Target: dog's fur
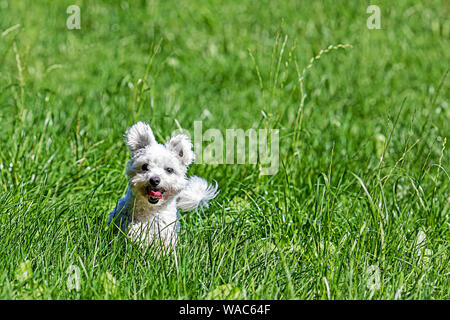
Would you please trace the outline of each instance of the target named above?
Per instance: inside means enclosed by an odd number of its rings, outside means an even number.
[[[125,140],[131,152],[131,159],[128,163],[126,174],[129,180],[129,186],[125,196],[119,200],[117,205],[110,214],[108,224],[112,222],[127,234],[130,239],[141,245],[161,244],[166,248],[173,246],[177,243],[179,228],[179,219],[178,209],[183,211],[192,210],[202,206],[208,206],[208,201],[214,198],[218,193],[217,186],[210,185],[202,178],[194,176],[187,179],[186,174],[188,166],[194,161],[195,155],[192,149],[192,144],[189,137],[183,134],[174,136],[164,145],[157,143],[150,126],[142,122],[138,122],[127,130]],[[159,183],[155,184],[159,179]]]

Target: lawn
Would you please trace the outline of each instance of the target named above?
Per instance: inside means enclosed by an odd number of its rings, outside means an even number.
[[[206,1],[24,1],[0,0],[0,299],[450,299],[450,225],[449,118],[450,7],[448,1],[346,1]],[[126,129],[139,120],[149,122],[159,142],[165,142],[174,130],[181,128],[193,134],[195,121],[201,121],[203,130],[216,129],[225,135],[226,129],[279,129],[279,168],[275,174],[261,175],[264,164],[193,164],[188,172],[218,183],[221,192],[208,209],[182,213],[180,240],[177,249],[177,265],[173,256],[155,259],[151,248],[143,249],[115,234],[107,225],[108,215],[127,188],[125,166],[130,154],[122,138]],[[368,29],[368,6],[375,3],[380,9],[380,29]],[[80,7],[80,29],[68,29],[69,5]]]

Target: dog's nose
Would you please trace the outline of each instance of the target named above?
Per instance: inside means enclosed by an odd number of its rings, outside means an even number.
[[[153,176],[155,177],[151,177],[150,180],[150,184],[154,187],[156,187],[160,182],[160,178],[157,176]]]

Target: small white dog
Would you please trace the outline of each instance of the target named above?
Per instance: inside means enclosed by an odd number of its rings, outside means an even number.
[[[183,134],[172,137],[165,145],[157,143],[150,126],[142,122],[138,122],[127,130],[125,140],[131,152],[131,159],[128,163],[126,174],[129,180],[129,186],[125,196],[119,200],[117,205],[110,214],[108,224],[112,222],[129,236],[131,240],[141,245],[161,244],[163,249],[176,245],[179,229],[179,216],[178,209],[185,211],[194,209],[200,206],[207,206],[209,201],[217,195],[217,185],[213,187],[200,177],[194,176],[187,179],[186,174],[188,166],[194,161],[195,155],[192,149],[192,144],[189,137]]]

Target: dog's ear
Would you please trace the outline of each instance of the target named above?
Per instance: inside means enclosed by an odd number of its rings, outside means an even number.
[[[156,143],[156,140],[152,131],[151,127],[147,124],[143,122],[138,122],[135,124],[126,131],[125,138],[128,147],[133,155],[139,150],[148,146]]]
[[[166,148],[173,152],[177,157],[183,165],[187,166],[191,164],[195,159],[195,155],[192,149],[192,144],[190,139],[187,135],[181,134],[173,137],[165,144]]]

